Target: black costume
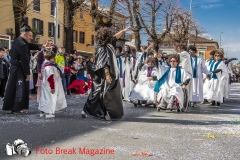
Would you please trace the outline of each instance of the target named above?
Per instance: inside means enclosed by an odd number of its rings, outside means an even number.
[[[41,50],[41,45],[33,44],[28,43],[25,39],[20,36],[16,39],[14,41],[11,48],[10,53],[11,59],[10,61],[11,65],[10,69],[10,73],[4,98],[3,108],[1,109],[6,110],[10,110],[14,112],[17,112],[22,110],[23,109],[28,109],[29,107],[29,81],[26,81],[26,77],[31,74],[30,73],[30,65],[29,67],[30,59],[30,50]]]
[[[117,61],[115,56],[114,49],[112,45],[108,45],[106,46],[98,46],[98,48],[96,48],[95,58],[95,62],[93,63],[92,68],[88,67],[89,74],[91,75],[93,81],[91,93],[90,94],[87,101],[84,106],[84,112],[91,116],[92,117],[99,119],[103,119],[104,120],[106,115],[108,114],[110,116],[111,120],[118,120],[122,118],[123,114],[123,110],[122,97],[121,88],[119,80],[118,70],[117,65]],[[104,68],[108,67],[112,79],[112,83],[108,84],[105,78]]]

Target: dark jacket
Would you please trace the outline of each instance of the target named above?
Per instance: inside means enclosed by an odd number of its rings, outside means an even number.
[[[11,60],[10,61],[11,65],[14,65],[21,66],[21,69],[24,75],[25,76],[30,75],[30,65],[29,67],[30,59],[30,50],[41,50],[41,46],[43,45],[29,43],[23,38],[20,35],[18,38],[13,41],[11,50],[10,51]]]

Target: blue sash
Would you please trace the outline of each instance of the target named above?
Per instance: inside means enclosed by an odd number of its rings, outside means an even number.
[[[155,88],[154,86],[154,91],[158,93],[160,88],[164,83],[165,82],[168,75],[170,71],[171,67],[168,68],[168,69],[163,75],[156,83]],[[176,71],[175,83],[180,84],[181,84],[181,67],[177,66]]]
[[[195,63],[193,67],[193,62],[192,58],[190,58],[191,60],[191,65],[193,68],[193,78],[197,78],[197,58],[199,57],[195,56],[194,59]]]
[[[120,56],[118,59],[117,57],[117,61],[118,67],[120,71],[120,78],[122,78],[122,60]]]
[[[218,65],[223,61],[221,60],[220,60],[216,63],[215,67],[214,64],[215,64],[215,62],[211,63],[210,69],[210,73],[211,72],[217,69]],[[214,74],[212,74],[211,78],[216,79],[217,79],[217,76],[215,72]],[[214,68],[212,67],[214,66]]]

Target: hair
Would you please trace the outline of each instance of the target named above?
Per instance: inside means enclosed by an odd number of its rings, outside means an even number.
[[[49,60],[55,57],[56,54],[50,49],[51,50],[46,50],[44,54],[44,58],[48,60]]]
[[[4,52],[4,48],[0,48],[0,52]]]
[[[2,48],[7,49],[9,48],[5,46]]]
[[[118,49],[119,49],[120,53],[122,52],[122,47],[120,46],[116,46],[115,50]]]
[[[111,32],[110,28],[105,27],[101,27],[101,28],[97,30],[96,35],[96,41],[99,45],[104,46],[108,45],[106,44],[111,44],[112,42],[112,36],[113,38],[112,34],[112,30]]]
[[[179,65],[180,61],[180,56],[177,54],[172,54],[174,55],[170,55],[168,59],[168,61],[169,65],[172,58],[176,59],[176,60],[178,63]]]
[[[129,48],[128,53],[129,55],[131,53],[131,49],[129,45],[124,45],[124,47],[127,46]]]
[[[187,48],[187,45],[183,44],[176,44],[176,48],[178,48],[178,46],[181,50],[185,50],[186,52]]]
[[[219,54],[221,58],[222,61],[224,58],[224,52],[223,54],[222,50],[216,50],[214,57],[216,54]]]
[[[153,63],[153,65],[155,61],[154,58],[148,58],[147,61],[147,65],[149,63]]]
[[[132,53],[136,54],[136,48],[131,46],[130,49]]]
[[[153,50],[149,50],[148,53],[148,57],[150,55],[154,55]]]
[[[188,48],[188,51],[191,50],[195,52],[196,54],[197,50],[196,47],[192,45],[191,44]]]
[[[146,45],[142,45],[144,46],[141,46],[145,51],[148,47]]]
[[[217,50],[214,50],[210,52],[210,55],[214,56],[214,55],[216,51]]]

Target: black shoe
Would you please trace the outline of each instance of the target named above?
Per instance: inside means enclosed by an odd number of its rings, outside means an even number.
[[[218,101],[216,106],[220,106],[220,101],[219,103]]]
[[[209,104],[213,106],[216,104],[215,101],[213,101]]]

